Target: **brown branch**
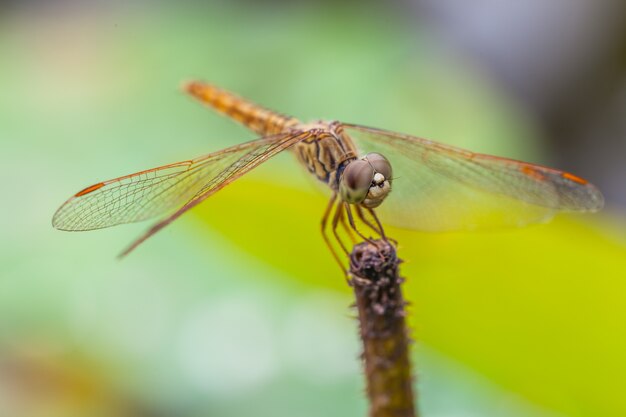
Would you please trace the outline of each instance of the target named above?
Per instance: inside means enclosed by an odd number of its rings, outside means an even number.
[[[392,245],[385,241],[378,240],[371,243],[365,241],[355,246],[351,255],[350,284],[354,289],[360,325],[360,334],[364,345],[363,358],[367,383],[367,393],[370,405],[369,417],[416,417],[408,346],[409,342],[405,322],[405,303],[402,297],[400,285],[403,281],[398,274],[398,266],[400,262]]]

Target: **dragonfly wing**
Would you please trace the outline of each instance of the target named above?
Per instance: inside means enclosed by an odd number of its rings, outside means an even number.
[[[98,229],[126,223],[136,222],[164,214],[182,206],[198,197],[209,187],[215,187],[241,173],[242,168],[254,160],[257,165],[298,136],[291,134],[281,134],[259,139],[224,149],[192,160],[184,161],[155,168],[92,185],[79,192],[65,202],[57,211],[53,217],[53,226],[61,230],[78,231]]]
[[[296,143],[307,138],[313,134],[311,131],[304,131],[294,134],[281,135],[278,140],[263,144],[259,147],[253,148],[235,162],[222,171],[216,176],[210,179],[194,197],[182,207],[172,214],[154,225],[121,253],[119,257],[124,257],[143,242],[179,217],[187,211],[199,204],[212,195],[254,168],[280,152],[290,147]]]
[[[583,179],[562,171],[510,159],[474,153],[417,137],[356,125],[344,125],[344,130],[354,141],[362,152],[379,152],[390,160],[393,170],[392,192],[377,210],[384,222],[400,227],[428,231],[469,230],[523,225],[547,221],[559,211],[596,211],[603,207],[603,197],[597,188]]]

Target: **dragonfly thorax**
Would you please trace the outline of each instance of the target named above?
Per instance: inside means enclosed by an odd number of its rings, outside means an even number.
[[[351,204],[360,204],[369,208],[374,208],[380,205],[384,200],[391,190],[392,172],[391,166],[388,160],[382,155],[378,153],[369,153],[360,159],[356,159],[350,162],[344,169],[339,182],[339,192],[342,200]]]

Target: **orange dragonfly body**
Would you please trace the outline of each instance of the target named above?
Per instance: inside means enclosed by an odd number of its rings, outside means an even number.
[[[187,211],[257,166],[284,150],[291,150],[308,171],[329,187],[332,195],[322,219],[322,234],[338,262],[342,264],[327,235],[328,224],[342,249],[347,252],[336,231],[339,225],[365,239],[369,239],[356,227],[354,213],[362,223],[380,237],[385,238],[382,222],[405,228],[428,231],[468,230],[506,226],[518,226],[547,221],[559,211],[592,212],[603,208],[603,198],[598,189],[587,181],[570,173],[534,164],[471,152],[413,136],[336,121],[319,121],[304,123],[295,118],[271,111],[217,87],[201,82],[190,82],[184,89],[200,101],[243,124],[259,135],[258,139],[193,159],[142,171],[92,185],[75,194],[58,209],[53,218],[53,226],[62,230],[76,231],[91,230],[164,216],[121,254],[126,255],[138,245]]]

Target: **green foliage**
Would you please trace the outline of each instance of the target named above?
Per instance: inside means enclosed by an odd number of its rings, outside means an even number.
[[[89,10],[61,11],[52,18],[25,11],[0,15],[0,54],[3,58],[0,103],[1,182],[3,197],[0,297],[0,361],[29,352],[89,373],[106,392],[117,392],[157,408],[176,408],[175,415],[359,415],[365,412],[358,366],[355,322],[349,317],[350,291],[319,236],[319,221],[327,201],[289,156],[282,156],[230,186],[147,242],[121,264],[114,257],[145,225],[90,233],[66,234],[51,230],[50,217],[63,199],[91,183],[157,165],[193,157],[251,138],[250,134],[184,97],[176,88],[186,78],[210,80],[268,106],[304,119],[333,118],[415,134],[484,152],[542,162],[540,139],[531,120],[477,69],[434,43],[430,37],[393,12],[371,8],[327,9],[294,5],[271,9],[253,2],[239,6],[228,3],[185,9],[114,9],[96,14]],[[415,338],[419,341],[417,361],[426,412],[456,415],[473,410],[479,416],[551,415],[549,409],[568,417],[620,417],[626,414],[626,401],[621,390],[626,384],[625,244],[623,214],[601,214],[591,217],[562,217],[551,224],[519,230],[479,234],[426,234],[390,231],[399,241]],[[36,391],[28,404],[49,404]],[[96,365],[82,367],[84,357]]]

